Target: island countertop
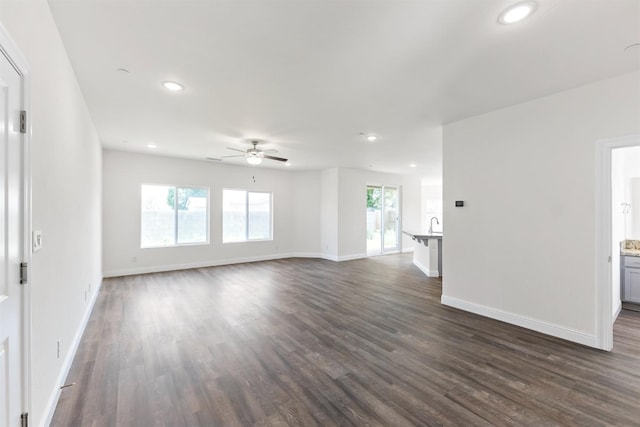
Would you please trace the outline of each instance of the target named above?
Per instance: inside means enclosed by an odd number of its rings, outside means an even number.
[[[444,237],[442,233],[415,233],[403,230],[403,234],[407,235],[413,239],[411,240],[415,240],[421,243],[426,243],[430,239],[436,239],[440,240]]]

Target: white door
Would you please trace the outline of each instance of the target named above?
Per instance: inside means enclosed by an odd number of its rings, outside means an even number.
[[[21,284],[19,271],[22,253],[22,214],[23,210],[21,181],[22,171],[22,137],[20,133],[21,77],[1,51],[0,53],[0,422],[1,426],[16,427],[20,425],[20,417],[23,410],[23,323],[22,309],[23,288]]]

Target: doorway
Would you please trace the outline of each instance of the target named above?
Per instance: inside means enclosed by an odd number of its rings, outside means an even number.
[[[366,222],[367,226],[366,233],[367,255],[371,256],[385,254],[400,252],[400,188],[396,186],[379,186],[369,185],[366,189],[367,199]]]
[[[637,284],[640,271],[635,265],[640,265],[640,259],[632,256],[640,245],[640,146],[632,146],[612,149],[612,278],[612,306],[614,323],[621,309],[640,310],[640,288]]]
[[[614,160],[619,163],[614,154],[615,150],[631,147],[640,147],[640,135],[633,135],[627,137],[598,141],[597,146],[597,177],[596,200],[597,204],[596,219],[596,272],[597,284],[596,309],[597,327],[596,331],[597,347],[607,351],[613,348],[613,324],[618,313],[620,302],[619,261],[620,249],[617,241],[620,227],[615,220],[618,210],[622,213],[627,211],[621,206],[616,206],[618,188],[614,189],[614,181],[618,180],[621,173],[616,167]]]

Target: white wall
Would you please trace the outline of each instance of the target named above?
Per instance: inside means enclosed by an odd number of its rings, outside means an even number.
[[[339,183],[339,173],[338,168],[333,168],[321,172],[321,220],[320,224],[321,234],[321,250],[328,259],[338,260],[338,239],[339,211],[338,205]]]
[[[640,240],[640,147],[629,147],[623,153],[624,160],[625,192],[625,201],[631,204],[631,208],[627,217],[626,232],[626,238],[631,239]]]
[[[302,253],[312,256],[321,256],[321,217],[320,199],[322,192],[322,187],[321,174],[314,171],[312,172],[298,172],[293,174],[293,178],[292,209],[294,232],[291,236],[295,253]]]
[[[319,172],[297,172],[224,165],[215,163],[105,150],[103,154],[103,263],[105,276],[112,276],[294,256],[322,257],[338,261],[366,256],[366,185],[380,183],[402,186],[402,222],[412,230],[420,226],[420,182],[418,178],[351,169],[335,168]],[[205,186],[210,188],[211,221],[210,244],[202,245],[140,249],[140,185],[149,183],[185,186]],[[243,243],[221,244],[222,220],[220,208],[223,188],[273,191],[274,227],[273,241]],[[403,245],[412,248],[412,241],[405,237]]]
[[[627,179],[628,197],[629,202],[631,205],[628,221],[628,226],[629,230],[627,235],[629,239],[640,240],[640,176],[635,176]],[[635,169],[637,175],[639,169]]]
[[[82,330],[92,300],[101,282],[101,227],[101,150],[98,138],[46,1],[2,1],[0,5],[0,21],[7,29],[29,62],[31,69],[32,178],[33,228],[43,231],[43,249],[33,255],[30,285],[32,298],[32,388],[30,422],[37,426],[46,422],[72,354],[73,346]],[[61,357],[56,357],[57,340],[61,341]],[[91,285],[91,291],[85,301],[85,292]]]
[[[320,248],[320,172],[294,172],[265,168],[256,168],[226,165],[216,163],[105,150],[103,154],[103,232],[104,238],[103,255],[104,275],[109,276],[168,270],[292,256],[319,256]],[[182,186],[204,186],[210,188],[210,245],[199,245],[140,249],[140,188],[141,184],[162,184]],[[222,244],[222,192],[224,188],[271,191],[273,195],[273,241]]]
[[[596,345],[595,201],[596,197],[596,140],[640,133],[640,73],[636,72],[574,89],[447,125],[444,129],[444,215],[447,226],[443,257],[443,302],[455,306],[590,345]],[[465,207],[454,208],[454,200],[465,200]]]
[[[444,224],[443,223],[442,206],[443,190],[442,185],[431,185],[423,183],[421,189],[421,232],[425,232],[429,229],[431,217],[436,217],[440,224],[433,223],[433,231],[443,231]]]

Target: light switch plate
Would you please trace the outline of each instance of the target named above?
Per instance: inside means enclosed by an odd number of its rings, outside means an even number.
[[[43,235],[42,231],[36,230],[35,229],[32,233],[32,249],[34,253],[42,248],[42,239]]]

